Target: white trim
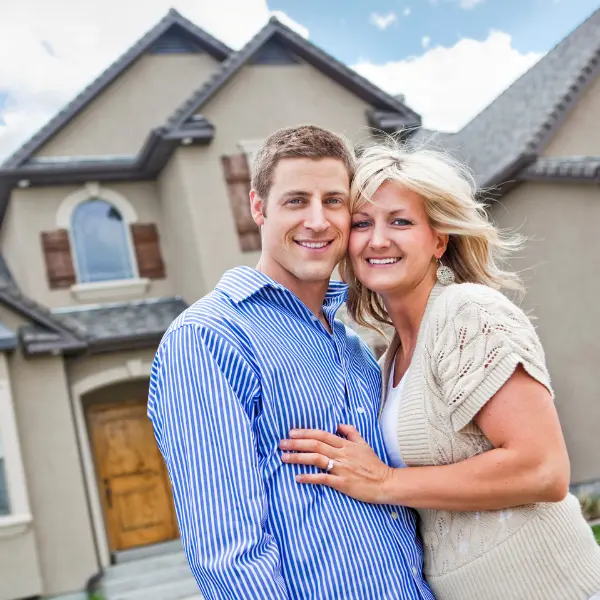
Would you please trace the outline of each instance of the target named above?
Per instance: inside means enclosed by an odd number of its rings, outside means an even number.
[[[64,198],[58,209],[56,216],[56,224],[58,229],[71,229],[71,219],[73,212],[78,205],[88,200],[95,198],[103,199],[112,204],[118,209],[125,223],[129,224],[138,222],[138,215],[133,206],[126,197],[111,189],[103,186],[95,182],[88,182],[78,190]]]
[[[0,353],[0,436],[2,440],[4,459],[4,464],[10,511],[9,515],[0,517],[0,528],[3,523],[14,526],[17,520],[22,519],[18,524],[23,524],[23,519],[32,518],[28,496],[25,472],[21,454],[17,425],[13,405],[13,401],[10,383],[8,376],[9,371],[5,353]]]
[[[19,515],[12,515],[0,516],[0,538],[12,537],[20,535],[26,532],[29,528],[33,520],[31,514]]]
[[[82,302],[100,302],[108,300],[132,298],[139,299],[145,296],[150,284],[150,280],[146,278],[135,278],[133,279],[127,279],[97,282],[84,283],[80,283],[72,285],[70,290],[75,299]]]
[[[128,361],[122,366],[110,369],[85,377],[71,387],[71,399],[77,434],[80,441],[81,456],[85,485],[90,504],[91,518],[97,544],[98,553],[101,567],[106,569],[111,563],[111,559],[107,535],[96,476],[91,445],[86,424],[82,396],[89,392],[112,384],[150,376],[152,364],[138,359],[133,359]]]

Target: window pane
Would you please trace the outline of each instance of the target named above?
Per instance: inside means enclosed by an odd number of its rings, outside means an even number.
[[[99,199],[93,199],[79,205],[74,212],[72,226],[72,230],[77,260],[78,273],[80,282],[94,282],[133,278],[126,226],[119,211],[106,201]]]
[[[6,482],[5,467],[5,461],[1,437],[0,439],[0,516],[9,514],[10,511],[9,508],[8,491]]]

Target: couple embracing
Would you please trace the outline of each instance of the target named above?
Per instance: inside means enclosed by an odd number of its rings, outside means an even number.
[[[569,463],[541,344],[527,316],[497,289],[519,289],[519,279],[501,264],[516,244],[491,225],[466,170],[442,153],[380,145],[367,148],[356,162],[353,150],[339,136],[311,125],[274,132],[256,155],[252,170],[251,211],[261,230],[262,252],[257,268],[239,267],[226,272],[214,290],[177,317],[161,341],[152,370],[148,410],[171,480],[182,543],[204,600],[431,600],[588,600],[600,591],[600,551],[574,497],[568,493]],[[393,326],[394,336],[379,365],[361,339],[334,316],[344,302],[356,323]],[[329,280],[337,264],[344,283]]]

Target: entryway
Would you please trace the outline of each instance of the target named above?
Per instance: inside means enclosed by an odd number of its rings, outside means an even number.
[[[146,397],[142,396],[138,399],[88,404],[85,411],[92,451],[94,459],[98,487],[111,552],[172,540],[178,537],[178,533],[169,480],[163,460],[155,441],[151,423],[146,414]]]

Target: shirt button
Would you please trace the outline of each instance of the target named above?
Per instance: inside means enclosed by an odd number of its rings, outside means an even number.
[[[361,407],[358,407],[356,412],[360,414],[364,414],[365,413],[365,409]]]
[[[413,576],[417,577],[418,572],[417,568],[413,566],[412,569]]]
[[[390,515],[392,519],[397,520],[399,516],[397,512],[396,511],[392,511]]]

